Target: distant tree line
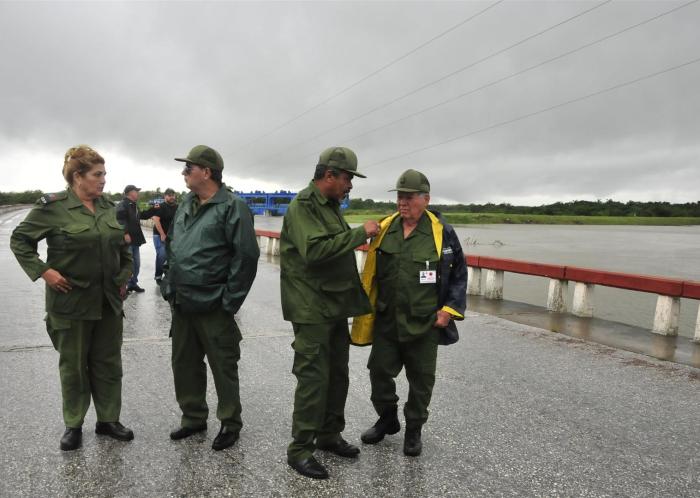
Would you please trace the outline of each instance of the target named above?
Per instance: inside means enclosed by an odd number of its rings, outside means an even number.
[[[433,204],[434,209],[444,212],[483,213],[501,213],[524,214],[596,216],[632,216],[655,217],[700,217],[700,201],[691,203],[675,204],[667,202],[643,202],[629,201],[625,203],[609,200],[559,202],[547,205],[535,206],[517,206],[507,203],[495,204],[491,203],[481,204]],[[0,205],[19,204],[33,204],[44,192],[37,190],[20,192],[0,192]],[[371,199],[350,198],[349,209],[388,212],[395,210],[396,206],[395,202],[375,201]],[[160,189],[151,191],[141,190],[139,200],[141,205],[146,206],[150,200],[161,199],[163,195]],[[105,193],[110,200],[119,201],[123,196],[121,192],[115,193]],[[178,200],[185,192],[177,194]]]
[[[609,199],[605,201],[600,200],[590,201],[577,200],[569,202],[559,202],[551,204],[538,206],[517,206],[506,203],[496,204],[491,203],[481,204],[432,204],[434,208],[442,212],[487,213],[502,213],[544,215],[612,216],[672,217],[700,217],[700,201],[692,203],[674,204],[667,202],[644,202],[630,201],[623,203]],[[375,201],[371,199],[351,198],[349,208],[355,210],[370,210],[388,212],[396,209],[396,202]]]
[[[45,193],[39,190],[31,190],[33,191],[15,192],[0,192],[0,205],[27,204],[33,204]],[[144,208],[151,200],[164,198],[160,188],[152,191],[142,190],[139,197],[139,204]],[[115,193],[105,192],[106,197],[113,201],[120,201],[124,195],[120,192]],[[176,194],[178,200],[185,192]]]

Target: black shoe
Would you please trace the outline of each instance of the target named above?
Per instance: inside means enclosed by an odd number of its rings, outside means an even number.
[[[401,427],[397,416],[397,406],[392,407],[392,408],[385,410],[375,424],[370,428],[361,434],[361,439],[364,444],[375,444],[381,441],[386,434],[392,435],[398,433]]]
[[[95,434],[106,435],[115,439],[123,441],[131,441],[134,437],[133,431],[125,427],[119,422],[96,422]]]
[[[135,285],[127,288],[127,291],[130,292],[142,293],[146,290],[142,288],[137,285]]]
[[[318,449],[331,452],[339,456],[349,458],[355,458],[360,454],[360,449],[356,446],[351,444],[346,441],[340,436],[337,441],[329,444],[317,444]]]
[[[239,438],[239,431],[227,427],[222,425],[222,426],[218,434],[215,438],[212,445],[213,450],[220,451],[229,447],[233,445]]]
[[[181,427],[172,431],[170,434],[170,438],[173,440],[178,440],[186,438],[191,436],[197,433],[206,431],[208,426],[204,425],[197,427]]]
[[[422,450],[421,433],[421,428],[415,429],[407,429],[405,433],[403,453],[406,455],[409,456],[419,456]]]
[[[327,470],[312,456],[302,460],[294,461],[288,459],[288,464],[301,475],[315,479],[327,479],[329,476]]]
[[[82,428],[69,428],[67,427],[60,441],[60,449],[64,451],[70,451],[78,449],[82,446]]]

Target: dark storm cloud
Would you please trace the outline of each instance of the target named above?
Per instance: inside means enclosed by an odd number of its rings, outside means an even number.
[[[354,196],[386,199],[397,175],[410,166],[427,172],[440,199],[466,202],[541,201],[630,196],[638,199],[697,200],[700,63],[487,131],[480,130],[700,57],[699,3],[576,53],[372,133],[362,134],[435,104],[483,86],[683,4],[684,2],[611,2],[489,59],[494,53],[595,6],[592,2],[504,2],[274,133],[268,132],[467,17],[487,7],[490,3],[369,3],[227,3],[223,2],[171,3],[0,3],[0,50],[5,66],[1,96],[0,142],[9,157],[28,162],[34,157],[59,157],[69,145],[85,142],[110,151],[124,166],[110,170],[113,179],[139,178],[146,188],[179,181],[171,158],[199,142],[219,148],[226,160],[225,180],[296,189],[308,182],[318,151],[331,144],[354,146],[369,179],[355,181]],[[19,175],[9,181],[10,189],[33,189],[37,175]],[[384,104],[484,58],[488,59],[390,105]],[[47,166],[45,177],[58,177],[55,166]],[[335,130],[329,130],[367,112],[364,117]]]

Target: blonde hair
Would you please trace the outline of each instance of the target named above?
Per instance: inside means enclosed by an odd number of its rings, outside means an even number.
[[[64,156],[63,175],[68,184],[72,187],[74,180],[74,175],[76,172],[81,176],[88,172],[97,164],[104,164],[105,162],[101,155],[88,145],[77,145],[68,149]]]

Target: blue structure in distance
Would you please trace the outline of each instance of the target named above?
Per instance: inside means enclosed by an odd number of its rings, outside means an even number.
[[[285,214],[290,203],[297,193],[295,192],[281,190],[273,193],[260,191],[248,192],[234,192],[245,201],[252,212],[256,215],[281,216]],[[341,204],[341,209],[346,209],[349,204],[349,197],[346,197]]]

